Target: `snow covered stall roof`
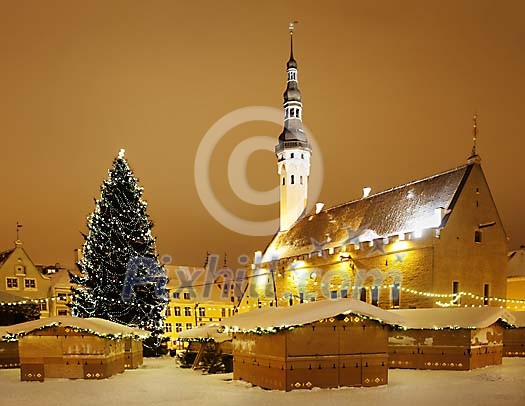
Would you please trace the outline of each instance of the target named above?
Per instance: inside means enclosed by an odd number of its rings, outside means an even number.
[[[15,338],[29,334],[34,331],[54,326],[68,327],[76,329],[102,337],[133,337],[146,338],[151,334],[147,331],[98,318],[82,318],[67,316],[57,316],[30,321],[9,326],[0,327],[0,337],[6,339]]]
[[[225,327],[219,324],[215,323],[201,326],[188,330],[181,331],[178,335],[178,339],[181,339],[183,341],[213,341],[219,343],[231,340],[232,338],[231,334],[225,331]]]
[[[397,315],[355,299],[347,298],[333,300],[325,300],[305,303],[287,307],[272,307],[255,310],[224,319],[221,323],[227,330],[245,332],[255,332],[263,330],[277,331],[287,328],[300,326],[340,315],[353,314],[378,321],[386,324],[395,325],[402,325],[404,321]]]
[[[499,321],[515,326],[516,320],[512,313],[505,309],[501,309],[496,307],[462,307],[460,308],[436,308],[414,309],[391,310],[387,311],[405,320],[403,327],[409,329],[432,329],[463,328],[468,329],[481,328],[485,328]]]
[[[348,239],[347,229],[354,230],[358,234],[366,236],[368,241],[375,238],[386,237],[444,225],[448,217],[440,218],[435,212],[441,208],[452,210],[457,198],[472,169],[472,165],[465,165],[427,178],[402,185],[373,195],[324,210],[319,213],[305,216],[287,231],[277,234],[266,250],[264,261],[274,259],[308,254],[314,250],[311,238],[321,242],[326,240],[326,235],[330,236],[330,242],[323,247],[327,248],[339,246],[341,242]]]
[[[514,325],[519,328],[525,328],[525,311],[512,311],[511,313],[514,318],[515,318],[515,322]]]

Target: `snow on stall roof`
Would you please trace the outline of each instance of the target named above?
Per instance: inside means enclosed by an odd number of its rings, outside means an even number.
[[[349,298],[326,300],[305,303],[287,307],[272,307],[259,309],[244,313],[228,318],[222,320],[221,324],[225,326],[227,330],[247,332],[254,332],[262,330],[278,330],[284,328],[300,326],[328,318],[337,316],[343,314],[353,314],[376,320],[380,322],[392,325],[402,325],[404,322],[402,318],[397,315],[358,300]]]
[[[524,328],[525,326],[525,311],[515,311],[511,312],[512,315],[515,319],[515,323],[514,323],[516,327]]]
[[[515,325],[515,318],[511,312],[506,309],[502,309],[495,307],[460,307],[456,308],[439,308],[417,309],[390,310],[387,312],[398,315],[407,322],[402,326],[409,329],[434,329],[457,328],[484,328],[489,326],[500,320],[505,322],[511,325]]]
[[[0,328],[0,337],[21,336],[29,334],[34,331],[48,327],[58,326],[75,328],[103,337],[111,336],[130,337],[136,336],[141,338],[145,338],[149,336],[150,332],[137,328],[131,327],[99,318],[81,318],[69,316],[57,316],[47,318],[39,319]]]
[[[472,165],[465,165],[430,177],[412,182],[357,200],[349,202],[324,210],[317,214],[307,215],[302,218],[288,230],[277,234],[266,249],[264,257],[265,262],[270,260],[287,257],[303,255],[314,251],[312,239],[321,242],[326,240],[326,235],[330,236],[330,242],[324,245],[326,249],[338,246],[348,238],[347,228],[362,233],[367,233],[375,238],[385,237],[428,228],[438,227],[442,220],[436,216],[436,209],[452,209],[454,197],[460,189],[463,181],[470,173]]]
[[[212,340],[219,343],[231,340],[232,338],[231,334],[225,332],[223,326],[215,323],[201,326],[188,330],[181,331],[178,335],[178,339],[189,341]]]

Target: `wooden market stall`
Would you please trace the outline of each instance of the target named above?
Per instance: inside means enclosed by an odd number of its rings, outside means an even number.
[[[102,379],[124,371],[126,363],[126,341],[131,340],[130,354],[140,346],[133,343],[148,336],[148,332],[100,319],[92,318],[79,318],[67,316],[57,316],[4,327],[4,339],[17,340],[20,360],[21,380],[26,381],[42,381],[46,378],[59,378]]]
[[[229,372],[233,372],[233,358],[232,335],[224,331],[224,327],[214,323],[183,331],[179,334],[178,339],[189,343],[186,349],[182,351],[178,359],[182,367],[190,367],[193,369],[201,369],[208,373]]]
[[[11,368],[19,368],[18,341],[5,341],[1,339],[6,334],[6,327],[0,326],[0,369]]]
[[[525,311],[521,311],[517,312],[511,312],[515,319],[515,327],[506,328],[503,333],[503,356],[508,357],[525,357]]]
[[[233,333],[234,379],[243,380],[264,388],[290,391],[294,389],[309,389],[314,387],[331,388],[346,386],[372,386],[383,385],[388,382],[388,362],[387,345],[388,333],[392,325],[401,324],[399,317],[386,311],[354,299],[339,299],[311,302],[288,307],[268,308],[256,310],[225,319],[220,323]]]
[[[391,331],[388,341],[389,362],[390,368],[431,369],[456,370],[468,370],[491,365],[498,365],[502,363],[503,343],[503,333],[506,325],[513,324],[514,318],[508,310],[492,307],[466,307],[462,308],[440,308],[393,310],[388,311],[407,320],[404,329]]]

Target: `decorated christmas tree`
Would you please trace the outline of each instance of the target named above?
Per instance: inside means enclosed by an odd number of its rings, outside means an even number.
[[[95,210],[88,218],[88,230],[83,248],[83,257],[77,264],[82,274],[78,276],[71,275],[73,283],[77,284],[71,306],[73,315],[80,317],[96,317],[152,331],[152,337],[144,342],[144,351],[147,356],[159,354],[161,341],[163,312],[167,299],[164,295],[165,272],[158,260],[154,238],[151,233],[152,224],[147,213],[147,203],[141,198],[143,191],[124,157],[124,150],[121,150],[109,173],[109,178],[103,181],[100,200],[96,200]]]

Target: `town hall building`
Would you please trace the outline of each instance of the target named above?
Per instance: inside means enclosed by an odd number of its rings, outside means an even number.
[[[287,63],[287,86],[284,95],[284,128],[275,147],[280,187],[280,228],[264,251],[256,253],[247,295],[256,297],[267,305],[280,305],[342,297],[353,297],[384,308],[407,308],[476,305],[503,306],[506,298],[507,236],[486,179],[476,150],[477,122],[474,117],[474,143],[470,156],[464,164],[452,169],[371,195],[367,189],[361,199],[324,209],[319,204],[314,212],[306,212],[311,154],[315,154],[302,127],[302,101],[298,83],[298,65],[293,53],[293,25],[290,31],[290,57]]]

